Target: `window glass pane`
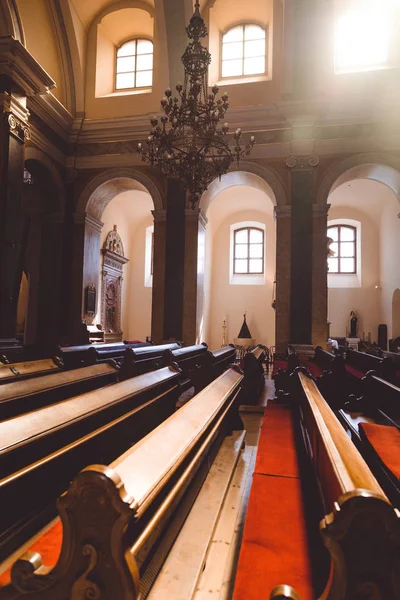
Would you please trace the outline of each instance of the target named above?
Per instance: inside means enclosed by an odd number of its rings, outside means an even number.
[[[354,241],[355,235],[355,231],[353,228],[341,226],[341,241]]]
[[[152,54],[153,52],[153,44],[151,41],[147,40],[138,40],[137,44],[138,44],[137,50],[137,54]]]
[[[338,241],[338,227],[329,227],[327,231],[327,235],[335,241]]]
[[[261,57],[257,58],[248,58],[244,60],[244,74],[247,75],[254,74],[265,73],[265,57]]]
[[[341,243],[340,252],[341,256],[346,257],[354,257],[354,242],[343,242]]]
[[[263,241],[263,232],[259,230],[255,229],[251,229],[250,232],[250,243],[262,243]]]
[[[328,258],[328,263],[329,273],[338,273],[338,259],[336,258]]]
[[[131,41],[122,45],[117,51],[117,55],[118,57],[135,55],[136,50],[135,49],[136,44],[135,41]]]
[[[247,258],[248,256],[248,245],[246,244],[237,244],[235,247],[235,257],[238,258]]]
[[[117,58],[117,73],[132,72],[135,70],[135,58],[133,57],[123,57],[121,58]]]
[[[116,79],[116,89],[120,89],[131,88],[135,87],[135,74],[133,73],[123,73],[121,74],[117,74]]]
[[[235,260],[235,273],[247,273],[247,260]]]
[[[338,256],[338,244],[337,242],[333,242],[329,247],[335,254],[333,255]]]
[[[242,229],[244,230],[237,230],[235,233],[235,243],[239,244],[240,243],[247,243],[248,241],[248,230],[246,229]]]
[[[136,87],[144,87],[151,86],[152,84],[152,71],[141,71],[136,73]]]
[[[251,244],[250,247],[250,258],[262,258],[263,254],[263,245],[261,244]]]
[[[242,75],[242,60],[240,59],[238,60],[231,60],[223,61],[222,64],[222,77],[229,77],[238,75]]]
[[[242,58],[243,54],[243,42],[235,42],[233,43],[223,44],[222,51],[222,56],[223,60],[231,59],[235,59]]]
[[[246,58],[251,57],[256,57],[265,56],[265,40],[259,40],[255,41],[251,41],[245,42],[245,49],[244,53]]]
[[[263,271],[263,266],[262,262],[264,262],[260,259],[250,259],[249,262],[249,272],[254,273],[262,273]]]
[[[343,273],[351,273],[355,271],[355,262],[354,258],[344,258],[340,259],[340,271]]]
[[[228,42],[242,41],[243,39],[243,26],[239,26],[231,29],[228,32],[227,31],[223,37],[223,43]]]
[[[153,67],[153,56],[154,55],[151,54],[147,55],[141,55],[137,57],[137,70],[140,71],[147,70],[151,70]]]
[[[246,25],[245,28],[245,40],[264,39],[265,39],[265,30],[262,28],[256,25]]]

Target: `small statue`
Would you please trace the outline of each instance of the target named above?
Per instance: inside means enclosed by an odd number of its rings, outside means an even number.
[[[357,338],[357,328],[358,318],[355,312],[351,310],[350,317],[350,338]]]

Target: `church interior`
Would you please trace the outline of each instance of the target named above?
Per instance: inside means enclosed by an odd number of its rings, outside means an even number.
[[[400,600],[400,0],[0,0],[0,600]]]

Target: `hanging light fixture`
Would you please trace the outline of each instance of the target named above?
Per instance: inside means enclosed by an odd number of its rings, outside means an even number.
[[[211,53],[201,44],[200,39],[207,36],[207,29],[199,11],[200,5],[196,0],[194,13],[186,30],[190,41],[182,57],[185,73],[184,82],[176,85],[178,97],[173,97],[171,89],[167,89],[161,103],[164,114],[160,119],[154,116],[151,120],[152,129],[147,140],[147,150],[139,142],[138,151],[143,161],[149,162],[153,166],[158,166],[166,176],[180,180],[187,191],[193,208],[200,199],[202,194],[213,180],[226,174],[231,164],[250,154],[256,139],[251,135],[249,142],[242,147],[241,142],[242,133],[240,127],[232,134],[236,145],[230,146],[227,134],[229,130],[228,123],[218,124],[223,120],[228,107],[228,96],[225,92],[218,100],[219,87],[214,85],[208,93],[208,68],[211,61]]]

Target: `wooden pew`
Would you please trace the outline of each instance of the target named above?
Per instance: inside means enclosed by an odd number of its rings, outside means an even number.
[[[96,344],[90,344],[74,346],[58,346],[57,353],[62,359],[66,369],[73,369],[98,363],[98,357],[104,362],[111,359],[121,359],[124,355],[126,348],[135,348],[151,346],[153,344],[146,342],[129,343],[117,342],[112,343]],[[99,355],[96,351],[99,350]]]
[[[50,359],[46,359],[17,363],[0,363],[0,385],[8,383],[12,381],[20,381],[30,378],[37,377],[46,373],[55,373],[60,372],[63,367],[63,361],[58,357],[56,356]]]
[[[170,344],[153,345],[145,347],[131,348],[127,348],[124,355],[124,359],[119,374],[119,379],[121,380],[129,378],[136,375],[146,373],[160,368],[165,366],[164,353],[167,350],[175,350],[181,348],[180,343],[168,343]]]
[[[397,377],[395,365],[389,357],[380,358],[380,357],[357,351],[349,348],[346,352],[346,370],[357,378],[361,379],[368,371],[372,370],[377,372],[379,376],[393,383],[400,383],[400,378]]]
[[[190,375],[190,381],[194,388],[195,393],[198,393],[223,373],[227,368],[231,367],[235,364],[236,356],[236,347],[232,344],[211,351],[208,350],[201,355],[201,361],[199,361],[199,368],[192,369]],[[177,363],[181,368],[181,363]]]
[[[246,354],[243,361],[244,379],[241,395],[241,404],[255,405],[258,401],[265,384],[265,375],[263,366],[263,362],[265,357],[265,351],[263,346],[259,345]]]
[[[301,369],[291,375],[296,383],[291,400],[292,408],[277,406],[267,407],[260,440],[263,456],[257,457],[236,580],[234,600],[256,600],[260,598],[302,600],[326,599],[335,600],[353,600],[366,598],[373,592],[375,597],[393,600],[400,597],[400,582],[398,575],[400,560],[400,514],[393,507],[364,461],[321,394],[312,378]],[[285,448],[268,445],[268,435],[273,441],[278,423],[276,415],[283,417]],[[328,551],[324,561],[324,551],[313,538],[311,532],[320,519],[321,540]],[[317,491],[318,502],[313,501],[313,488]],[[293,425],[293,436],[287,436],[287,430]],[[273,426],[269,426],[268,410]],[[287,419],[289,415],[293,421],[291,426]],[[298,479],[306,481],[302,487]],[[311,486],[310,474],[315,483]]]
[[[207,359],[206,358],[208,348],[207,344],[203,343],[202,344],[185,347],[171,350],[172,349],[165,350],[163,355],[166,366],[176,363],[182,371],[182,378],[181,383],[183,392],[193,386],[195,381],[202,377],[202,373]],[[204,386],[200,384],[198,391]]]
[[[385,358],[389,358],[394,364],[397,376],[400,377],[400,353],[382,351],[382,357]]]
[[[290,374],[299,366],[300,362],[299,358],[293,346],[289,345],[285,348],[284,361],[274,360],[274,366],[272,376],[275,382],[276,396],[279,397],[287,393],[290,386]]]
[[[243,427],[237,412],[237,402],[242,376],[237,369],[229,369],[185,406],[135,445],[106,466],[95,464],[87,467],[77,475],[67,492],[59,498],[58,507],[63,526],[62,548],[57,564],[50,570],[42,566],[39,554],[26,553],[12,568],[12,584],[0,590],[0,598],[10,600],[27,597],[32,600],[58,600],[70,598],[101,598],[105,600],[135,600],[146,596],[192,505],[216,454],[228,433]]]
[[[85,367],[79,369],[69,370],[33,378],[28,381],[14,381],[0,385],[0,422],[22,414],[66,399],[70,397],[97,389],[109,384],[117,382],[118,378],[118,365],[113,361],[101,364]]]

